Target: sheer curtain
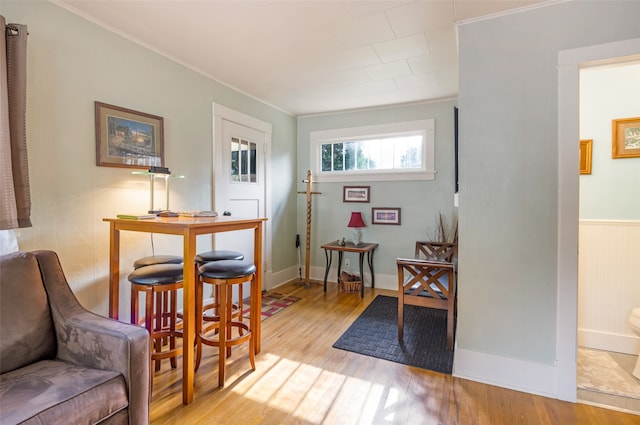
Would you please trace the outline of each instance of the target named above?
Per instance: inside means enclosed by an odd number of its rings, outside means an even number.
[[[1,38],[2,52],[0,56],[0,230],[31,227],[31,204],[27,158],[26,129],[26,56],[27,26],[19,24],[7,24],[4,17],[0,15],[0,25],[5,31],[5,37]]]

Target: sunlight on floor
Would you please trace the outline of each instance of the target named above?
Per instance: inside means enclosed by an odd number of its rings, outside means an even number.
[[[265,352],[261,357],[259,370],[267,371],[258,377],[254,376],[251,385],[239,385],[232,391],[249,399],[295,416],[307,423],[319,424],[324,423],[373,423],[376,414],[383,413],[386,421],[393,421],[396,413],[394,409],[399,401],[400,393],[397,388],[385,388],[384,385],[326,370],[307,364],[276,356]],[[345,415],[345,410],[351,413]]]

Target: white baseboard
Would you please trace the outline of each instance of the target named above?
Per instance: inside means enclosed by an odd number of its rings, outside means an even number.
[[[583,347],[617,352],[634,355],[640,354],[640,340],[637,336],[629,335],[614,334],[609,332],[605,332],[583,329],[578,329],[578,346]]]
[[[557,398],[555,389],[556,371],[555,366],[535,363],[514,359],[501,357],[489,354],[460,349],[456,349],[454,355],[453,376],[492,385],[553,398]]]
[[[269,281],[268,289],[271,290],[276,288],[286,283],[298,278],[299,274],[297,265],[280,271],[279,272],[271,273],[268,277]]]

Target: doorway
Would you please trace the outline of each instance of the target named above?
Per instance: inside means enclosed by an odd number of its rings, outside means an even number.
[[[267,219],[263,227],[263,290],[271,290],[271,227],[269,147],[271,142],[271,125],[247,115],[218,104],[213,104],[214,137],[213,160],[214,165],[213,188],[214,209],[220,215],[224,214],[240,218],[245,217],[249,218],[266,217]],[[214,243],[216,249],[225,249],[243,252],[247,261],[253,261],[253,231],[216,233]]]
[[[639,203],[624,194],[637,191],[635,182],[640,181],[640,158],[612,158],[612,119],[640,116],[640,105],[637,100],[640,96],[640,62],[622,58],[580,68],[580,139],[592,145],[591,161],[580,176],[579,233],[578,350],[577,399],[582,402],[640,414],[640,381],[632,375],[639,346],[637,338],[628,325],[628,318],[632,309],[640,306],[640,279],[636,265],[640,250]]]
[[[628,57],[640,55],[640,39],[627,40],[561,51],[558,57],[558,227],[558,251],[557,284],[558,288],[556,350],[556,385],[558,399],[576,402],[577,398],[577,311],[578,289],[578,251],[579,185],[577,143],[579,136],[579,70],[584,64],[624,57]]]

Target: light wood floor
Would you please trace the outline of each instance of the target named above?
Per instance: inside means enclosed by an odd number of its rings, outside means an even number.
[[[202,365],[197,372],[193,403],[187,406],[182,404],[180,369],[171,370],[167,360],[155,375],[151,409],[151,425],[178,424],[236,425],[327,424],[345,425],[358,424],[471,424],[504,425],[521,424],[567,425],[578,424],[609,425],[640,424],[640,416],[579,404],[570,403],[487,385],[335,349],[330,347],[358,316],[377,294],[394,295],[392,291],[366,289],[364,301],[356,294],[340,294],[335,284],[330,284],[326,295],[319,284],[309,288],[291,282],[273,291],[299,296],[301,300],[263,322],[262,351],[256,357],[256,371],[251,371],[246,348],[236,348],[229,362],[225,389],[217,389],[217,355],[214,347],[207,347]]]

